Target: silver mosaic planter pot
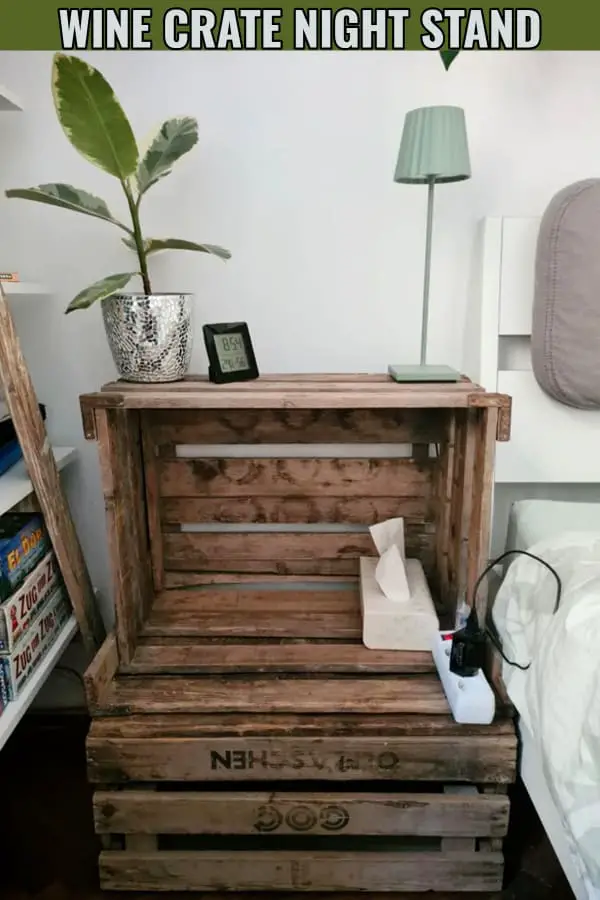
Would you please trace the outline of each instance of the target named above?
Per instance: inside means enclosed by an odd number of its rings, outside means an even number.
[[[104,324],[111,352],[120,377],[128,381],[142,383],[162,383],[182,380],[189,370],[193,341],[192,318],[192,294],[155,294],[119,293],[102,300],[101,305]]]

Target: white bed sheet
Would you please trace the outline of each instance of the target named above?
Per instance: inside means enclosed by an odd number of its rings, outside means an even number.
[[[521,742],[520,774],[577,900],[600,900],[600,893],[592,887],[582,874],[582,861],[573,850],[573,845],[564,828],[561,816],[546,778],[544,762],[538,746],[523,720],[518,723]],[[506,548],[527,550],[539,542],[551,539],[566,532],[600,532],[600,504],[557,501],[525,500],[514,503],[510,511]],[[511,561],[510,557],[505,564],[506,569]]]

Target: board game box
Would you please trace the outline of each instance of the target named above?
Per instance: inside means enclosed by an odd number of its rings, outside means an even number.
[[[0,602],[4,601],[18,588],[51,548],[49,539],[42,516],[38,514],[26,513],[8,513],[0,517]]]
[[[61,578],[59,567],[54,553],[51,549],[10,598],[0,604],[0,655],[12,651],[23,634],[37,619],[50,600]]]
[[[0,676],[0,716],[1,716],[8,703],[8,695],[4,683],[2,676]]]
[[[71,607],[64,587],[60,584],[55,591],[47,607],[35,623],[25,633],[9,655],[0,656],[0,694],[4,689],[9,701],[15,700],[20,694],[57,638],[62,628],[71,615]]]

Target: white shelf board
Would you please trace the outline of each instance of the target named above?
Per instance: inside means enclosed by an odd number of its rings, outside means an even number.
[[[0,717],[0,750],[2,749],[49,676],[78,629],[77,622],[73,614],[65,624],[56,641],[44,657],[39,666],[18,698],[8,704]]]
[[[32,493],[33,487],[30,480],[23,460],[21,460],[0,476],[0,516]],[[53,450],[56,463],[59,470],[63,468],[74,459],[76,452],[75,448],[69,447],[55,447]]]
[[[0,112],[13,111],[22,111],[23,107],[20,100],[14,93],[0,84]]]
[[[2,281],[2,287],[6,295],[10,297],[14,295],[27,296],[39,296],[49,294],[48,288],[40,284],[24,282],[6,282]]]

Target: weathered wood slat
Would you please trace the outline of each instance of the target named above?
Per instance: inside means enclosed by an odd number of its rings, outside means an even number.
[[[454,537],[451,530],[452,520],[452,503],[454,475],[454,460],[456,445],[456,413],[449,416],[447,435],[441,446],[436,479],[436,552],[435,575],[440,596],[443,597],[445,606],[450,609],[456,606],[456,576],[452,551]]]
[[[370,673],[403,674],[436,671],[431,654],[418,652],[400,653],[392,651],[370,651],[360,644],[317,644],[308,642],[299,644],[251,645],[242,644],[224,645],[208,645],[188,644],[160,645],[142,642],[138,647],[134,659],[126,671],[131,674],[248,673],[300,673],[308,671],[314,673]]]
[[[448,554],[451,570],[455,580],[452,587],[452,600],[454,601],[466,592],[468,586],[467,581],[469,552],[469,527],[475,487],[474,481],[475,454],[477,430],[477,417],[480,411],[475,409],[469,409],[456,414],[456,439],[454,453],[454,466],[452,488],[452,498],[450,518],[450,546]]]
[[[202,611],[198,608],[192,615],[188,608],[164,608],[153,612],[142,633],[146,637],[164,636],[173,637],[181,636],[262,637],[280,637],[345,639],[359,639],[362,634],[362,625],[358,606],[356,609],[317,613],[309,610],[257,611],[249,615],[243,612],[237,614],[234,610]]]
[[[277,532],[188,532],[166,532],[163,536],[165,555],[169,564],[184,563],[186,568],[196,568],[198,563],[205,563],[220,559],[274,560],[281,559],[356,559],[360,556],[377,556],[377,551],[369,533],[355,531],[330,533],[317,531]],[[432,549],[435,525],[422,525],[405,528],[405,547],[408,556],[417,556]]]
[[[160,489],[157,465],[157,448],[154,442],[149,424],[149,414],[143,411],[140,415],[140,422],[143,458],[143,465],[146,505],[145,515],[147,522],[148,537],[151,557],[151,566],[152,582],[155,590],[161,590],[164,582],[164,568],[163,564],[164,552],[162,541],[161,522],[161,515],[162,499],[160,495]]]
[[[149,612],[153,596],[151,580],[150,558],[145,510],[145,499],[139,418],[137,414],[117,409],[96,411],[96,423],[109,546],[112,562],[116,622],[115,633],[120,661],[127,663],[133,657],[137,636]]]
[[[468,837],[503,837],[508,827],[509,802],[506,796],[480,795],[472,797],[448,796],[432,793],[330,793],[216,792],[157,792],[140,790],[135,792],[99,791],[94,794],[94,818],[97,833],[139,834],[245,834],[398,835]]]
[[[500,743],[503,747],[516,748],[517,740],[513,722],[508,718],[498,716],[490,726],[456,724],[449,711],[446,716],[358,714],[329,716],[311,715],[260,714],[253,717],[237,714],[198,715],[180,714],[131,715],[125,719],[118,717],[105,717],[93,720],[90,731],[90,739],[100,746],[103,741],[115,739],[149,741],[154,740],[230,737],[241,740],[248,737],[299,738],[347,737],[351,740],[360,737],[378,738],[385,741],[390,737],[413,737],[417,738],[434,737],[458,739],[466,744],[475,738],[487,741],[490,746]]]
[[[320,678],[250,678],[241,680],[231,679],[148,676],[144,677],[122,676],[115,679],[102,700],[105,714],[197,713],[238,712],[255,713],[257,709],[268,712],[323,714],[351,712],[356,713],[422,714],[431,715],[448,713],[448,705],[439,680],[435,675],[424,674],[406,678],[346,678],[342,679]]]
[[[397,890],[385,893],[387,900],[423,900],[423,891],[408,892]],[[277,891],[269,892],[269,900],[301,900],[306,892],[301,891],[287,891],[283,892]],[[210,892],[210,900],[231,900],[231,891],[215,889]],[[256,892],[240,891],[235,891],[235,900],[257,900]],[[350,892],[344,891],[335,891],[335,900],[357,900],[355,891]],[[456,900],[456,891],[438,892],[434,900]],[[312,900],[332,900],[331,892],[316,891],[311,893]],[[366,897],[370,900],[378,900],[377,894],[367,892]],[[476,893],[473,899],[482,900]],[[181,894],[174,895],[180,900]],[[485,894],[485,900],[491,900]],[[107,846],[107,850],[112,848]]]
[[[442,439],[445,415],[444,411],[424,413],[420,410],[270,410],[201,410],[157,410],[152,414],[151,425],[153,442],[158,445],[247,443],[252,444],[315,443],[319,444],[338,443],[434,443]]]
[[[167,568],[182,567],[194,569],[199,567],[198,563],[214,563],[215,559],[257,560],[298,559],[355,559],[362,555],[376,556],[377,552],[369,532],[325,533],[288,532],[272,533],[257,532],[251,533],[234,533],[168,532],[163,535]]]
[[[357,736],[350,727],[346,735],[303,737],[242,737],[215,735],[182,736],[174,725],[158,738],[140,730],[137,736],[114,735],[109,737],[92,728],[87,746],[89,779],[93,782],[117,784],[130,781],[213,782],[356,780],[499,783],[513,783],[516,771],[516,741],[510,735],[490,737],[456,734],[397,736],[385,732],[371,737]]]
[[[284,890],[321,891],[353,890],[374,891],[456,890],[491,891],[502,889],[503,855],[495,853],[346,853],[286,851],[236,852],[234,860],[230,852],[122,852],[104,851],[100,857],[101,886],[107,890],[133,889],[140,891],[169,890],[211,890],[216,889],[262,891]]]
[[[464,836],[455,836],[444,836],[441,842],[441,849],[445,852],[465,852],[469,851],[474,852],[477,850],[477,842],[474,835]],[[480,795],[477,786],[473,785],[444,785],[444,792],[446,796],[453,795],[456,797],[460,796],[464,799],[470,798],[474,800],[480,799]]]
[[[480,413],[475,452],[475,479],[476,491],[468,530],[470,550],[467,573],[467,582],[471,591],[480,573],[488,562],[489,556],[493,490],[493,470],[496,446],[496,437],[498,425],[498,409],[483,409]],[[487,605],[487,584],[482,584],[477,597],[477,608],[481,623],[486,621]]]
[[[359,597],[356,588],[336,589],[277,590],[277,587],[256,589],[249,587],[208,587],[188,588],[163,591],[155,596],[153,610],[155,614],[170,613],[176,610],[188,613],[233,611],[252,615],[258,611],[294,612],[299,610],[305,612],[331,612],[356,611],[359,606]]]
[[[388,518],[400,516],[404,518],[408,529],[428,520],[432,522],[434,506],[426,490],[420,497],[335,497],[323,496],[301,497],[169,497],[161,499],[161,516],[163,524],[198,524],[202,523],[309,524],[356,524],[371,525]]]
[[[400,459],[254,458],[198,458],[158,461],[160,492],[163,497],[205,496],[210,497],[297,496],[328,495],[334,497],[422,497],[431,490],[433,461],[418,463],[409,459]]]
[[[105,640],[85,672],[84,677],[84,685],[88,707],[92,714],[100,708],[104,695],[110,688],[111,683],[117,671],[119,663],[117,646],[114,634],[110,633]]]
[[[254,533],[208,532],[165,532],[162,537],[165,554],[165,568],[170,571],[190,571],[285,572],[292,574],[356,574],[360,556],[377,556],[370,533],[350,532],[341,533],[305,532]],[[405,536],[406,552],[408,556],[420,558],[426,570],[432,566],[435,549],[435,538],[426,525],[419,529],[407,529]]]
[[[302,390],[287,386],[271,390],[251,393],[227,386],[222,390],[207,389],[170,391],[167,385],[161,385],[159,389],[150,392],[122,389],[113,393],[107,392],[84,396],[83,402],[98,409],[248,409],[397,409],[447,409],[491,406],[504,407],[505,401],[504,396],[485,393],[478,394],[475,390],[459,390],[444,388],[437,390],[423,390],[425,386],[415,385],[409,390],[400,391],[396,385],[378,390],[368,390],[364,385],[354,390],[321,390],[313,385],[308,385]]]
[[[358,590],[358,579],[357,575],[350,576],[340,579],[334,576],[310,575],[304,575],[300,578],[293,575],[271,574],[263,574],[259,576],[246,573],[209,572],[205,573],[193,572],[165,572],[165,589],[186,588],[211,585],[228,586],[237,585],[250,587],[267,584],[277,585],[283,589],[292,588],[300,583],[304,586],[308,583],[315,585],[317,590],[332,584],[353,587]]]
[[[204,572],[219,576],[227,575],[227,582],[244,579],[240,576],[254,576],[254,580],[262,581],[262,575],[293,576],[296,581],[305,576],[331,577],[343,580],[357,577],[359,571],[358,558],[338,559],[301,559],[289,560],[281,559],[245,560],[226,558],[215,558],[206,562],[199,559],[169,561],[168,568],[165,572],[164,585],[170,586],[179,582],[170,580],[169,575],[174,572],[190,572],[190,579],[182,578],[181,582],[184,586],[199,583],[193,580],[193,572]],[[426,571],[430,569],[432,554],[425,552],[421,560]]]
[[[398,392],[422,392],[427,389],[432,390],[432,384],[420,383],[395,383],[387,373],[284,373],[280,374],[266,374],[252,381],[235,383],[235,389],[252,394],[263,391],[280,390],[282,386],[305,390],[307,386],[324,391],[337,391],[341,389],[351,391],[357,387],[378,391],[391,388]],[[205,374],[189,374],[182,381],[172,384],[159,384],[116,381],[105,384],[101,390],[111,392],[115,391],[151,394],[164,390],[173,392],[206,390],[220,393],[231,390],[231,385],[213,385]],[[483,394],[485,390],[463,376],[459,382],[433,385],[435,391],[447,389],[452,393],[476,391]]]

